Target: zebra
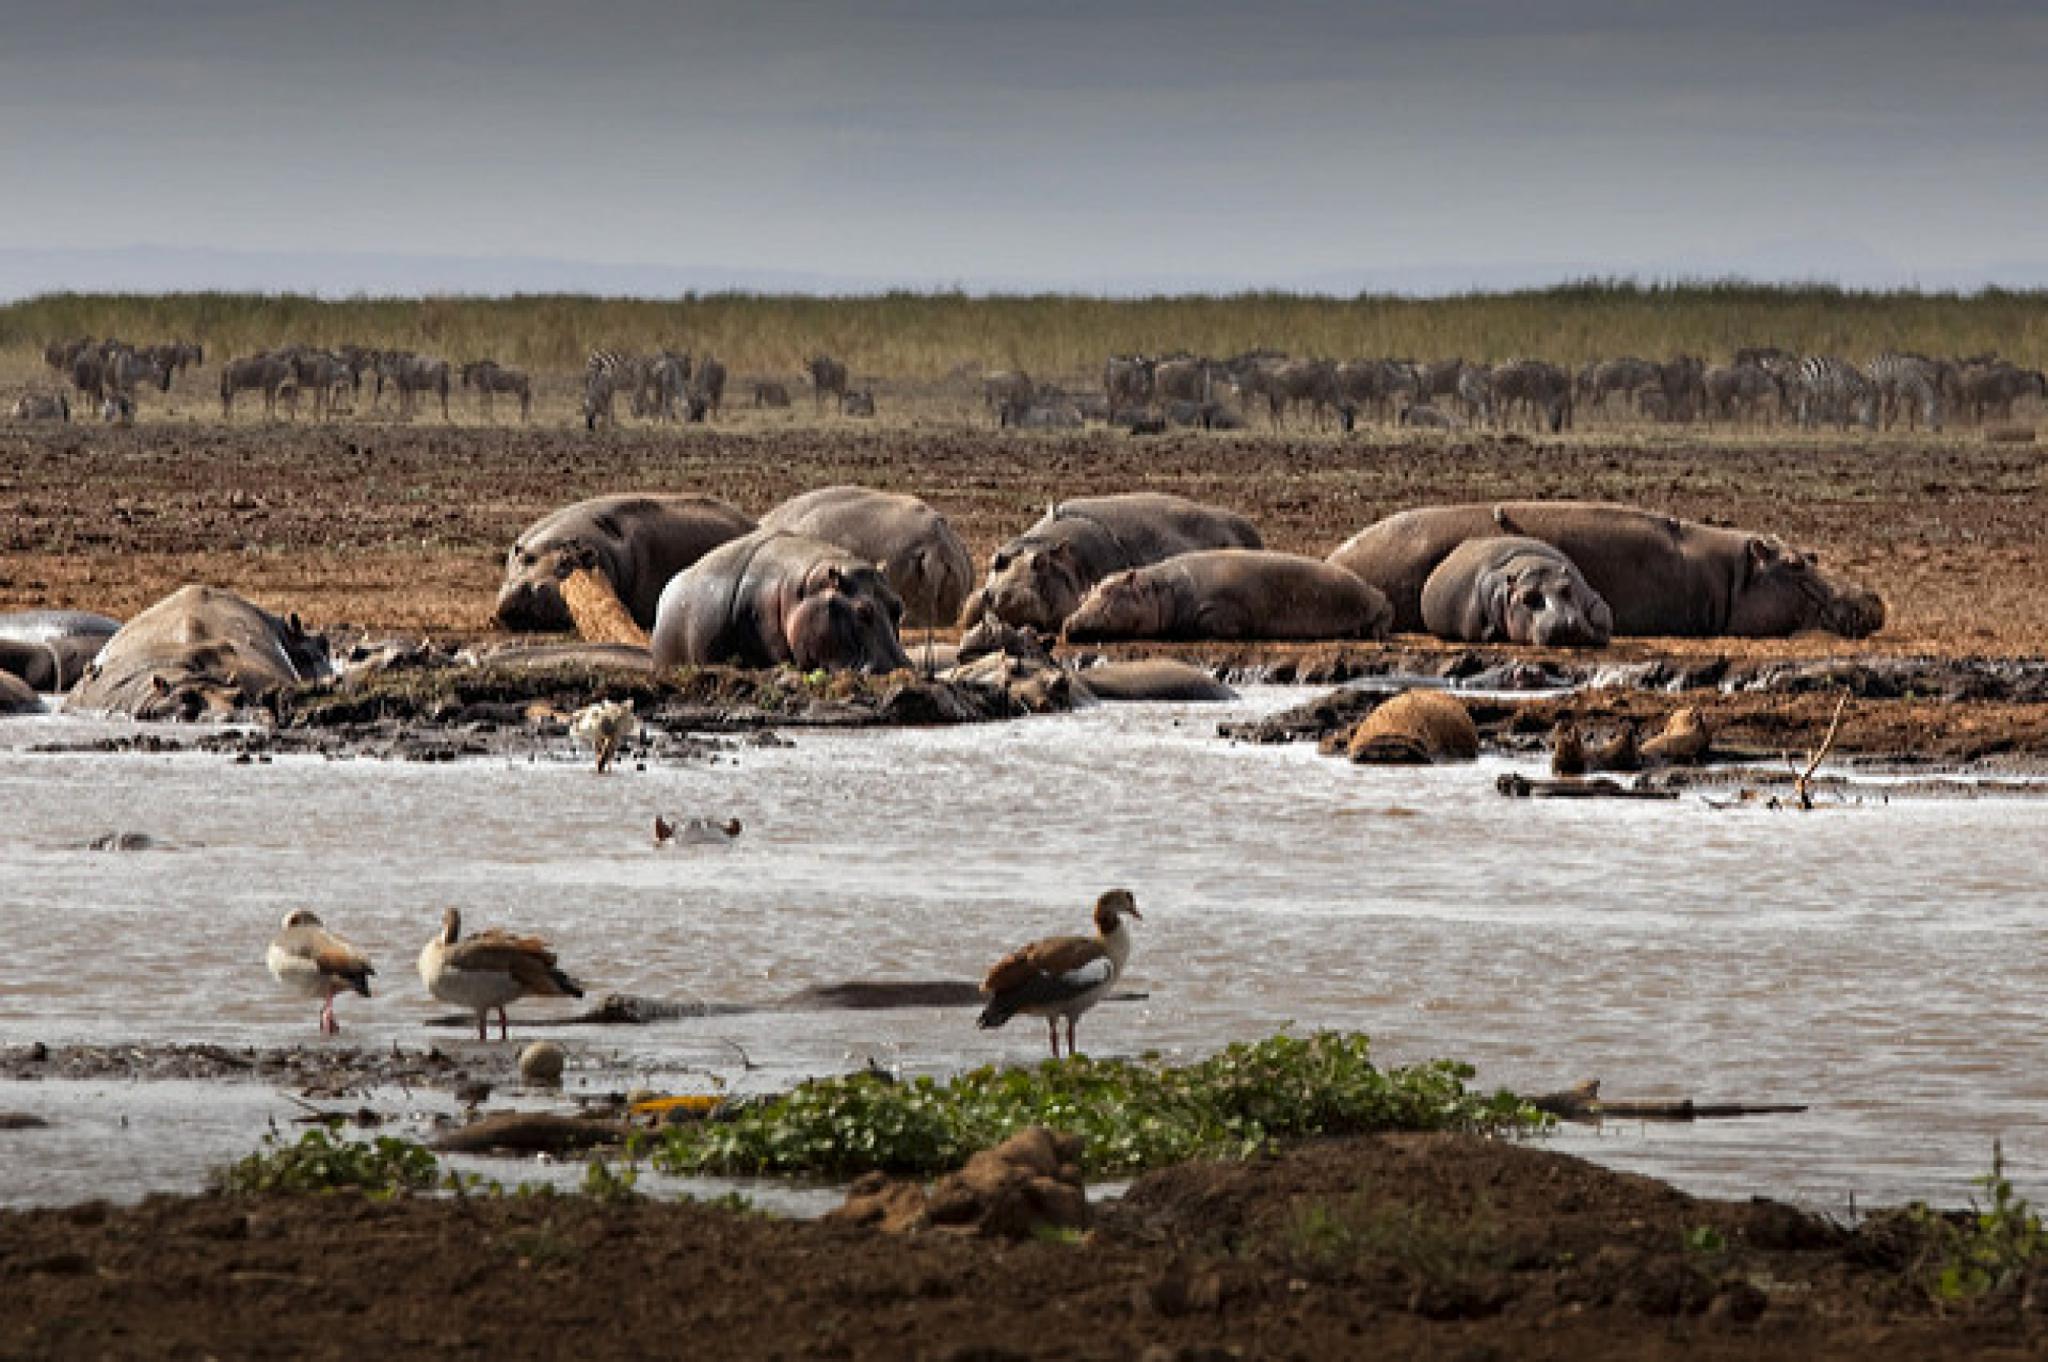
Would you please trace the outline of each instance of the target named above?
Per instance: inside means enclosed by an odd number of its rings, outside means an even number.
[[[638,362],[632,406],[635,414],[672,421],[678,418],[678,407],[687,407],[690,381],[694,371],[692,358],[687,351],[679,352],[664,349],[653,356]]]
[[[813,386],[815,408],[822,412],[826,394],[837,395],[843,406],[847,391],[848,372],[844,364],[828,355],[821,353],[806,360],[804,369]]]
[[[595,430],[599,424],[616,426],[615,398],[621,392],[625,392],[633,402],[638,401],[644,364],[640,358],[623,352],[593,349],[586,362],[583,409],[586,429]]]
[[[1822,419],[1833,419],[1839,429],[1846,430],[1852,418],[1867,430],[1875,428],[1877,413],[1877,392],[1863,373],[1851,362],[1833,355],[1813,355],[1800,359],[1796,367],[1797,419],[1802,428],[1811,429]]]
[[[500,365],[489,358],[468,363],[462,366],[460,374],[462,386],[476,388],[482,417],[488,421],[492,415],[494,395],[498,393],[516,394],[520,400],[522,422],[530,422],[532,399],[531,383],[524,370]]]
[[[126,396],[131,394],[137,384],[153,384],[162,392],[169,392],[173,372],[169,364],[152,350],[139,352],[123,346],[109,352],[102,357],[100,369],[101,388],[104,394]]]
[[[1883,424],[1888,430],[1903,411],[1911,431],[1923,421],[1931,432],[1942,428],[1942,410],[1939,380],[1934,362],[1918,355],[1887,351],[1878,355],[1866,366],[1865,374],[1877,392]]]

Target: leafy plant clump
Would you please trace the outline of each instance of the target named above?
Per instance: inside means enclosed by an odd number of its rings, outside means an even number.
[[[441,1175],[437,1158],[428,1150],[415,1142],[386,1136],[367,1142],[348,1141],[318,1127],[305,1132],[296,1143],[284,1143],[275,1135],[266,1136],[265,1148],[215,1172],[216,1190],[243,1195],[275,1192],[298,1193],[358,1190],[380,1199],[435,1188]]]
[[[1912,1266],[1912,1275],[1931,1298],[1942,1303],[1973,1301],[2003,1291],[2020,1279],[2033,1264],[2048,1255],[2048,1232],[2028,1201],[2017,1194],[2006,1175],[2001,1144],[1994,1142],[1992,1171],[1975,1180],[1988,1196],[1988,1205],[1973,1201],[1969,1214],[1951,1218],[1916,1203],[1908,1212],[1915,1229],[1924,1234],[1923,1249]]]
[[[1276,1140],[1395,1130],[1498,1130],[1540,1127],[1545,1118],[1510,1093],[1478,1094],[1466,1088],[1473,1069],[1447,1060],[1385,1071],[1372,1064],[1366,1035],[1330,1032],[1237,1045],[1188,1066],[1075,1058],[1024,1069],[979,1068],[943,1083],[924,1077],[907,1083],[868,1073],[809,1081],[784,1096],[739,1109],[729,1118],[673,1128],[653,1155],[656,1166],[671,1173],[796,1173],[843,1177],[871,1170],[926,1175],[958,1167],[972,1154],[1027,1126],[1046,1125],[1084,1138],[1084,1171],[1096,1176],[1126,1174],[1193,1158],[1249,1156]]]

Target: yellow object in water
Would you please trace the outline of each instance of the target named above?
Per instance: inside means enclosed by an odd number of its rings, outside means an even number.
[[[718,1095],[696,1094],[655,1098],[632,1103],[630,1109],[634,1116],[651,1116],[665,1119],[676,1113],[700,1116],[707,1116],[726,1100]]]

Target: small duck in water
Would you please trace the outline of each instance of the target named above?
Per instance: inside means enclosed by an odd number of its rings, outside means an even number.
[[[672,823],[657,813],[653,824],[654,845],[658,848],[674,843],[681,845],[728,845],[740,835],[742,827],[741,821],[735,818],[719,822],[700,817],[686,818]]]

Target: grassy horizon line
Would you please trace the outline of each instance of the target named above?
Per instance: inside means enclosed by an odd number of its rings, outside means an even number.
[[[820,349],[846,360],[857,375],[933,380],[983,368],[1021,368],[1040,374],[1093,373],[1109,353],[1187,351],[1217,355],[1262,348],[1337,358],[1371,355],[1492,360],[1527,354],[1565,364],[1623,354],[1701,353],[1716,359],[1752,343],[1862,358],[1888,348],[1947,354],[1998,353],[2030,367],[2048,361],[2048,289],[1949,291],[1854,289],[1831,284],[1762,284],[1737,279],[1664,282],[1590,278],[1537,288],[1427,296],[1369,293],[1346,297],[1267,290],[1123,297],[1054,292],[975,295],[956,289],[839,295],[721,291],[652,298],[570,293],[327,298],[293,292],[49,293],[0,306],[0,356],[38,363],[45,342],[82,335],[116,335],[139,342],[191,338],[209,345],[209,359],[291,342],[410,348],[460,361],[487,355],[539,369],[575,369],[593,347],[653,350],[664,346],[716,353],[738,372],[788,372]]]

